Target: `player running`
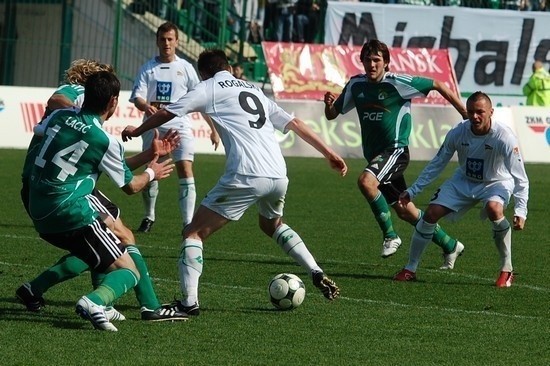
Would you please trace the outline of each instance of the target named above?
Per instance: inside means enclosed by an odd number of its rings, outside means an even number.
[[[184,238],[178,263],[183,300],[176,303],[176,308],[191,315],[199,315],[198,287],[203,268],[203,242],[211,235],[229,222],[238,220],[250,206],[256,205],[259,212],[259,225],[262,231],[271,238],[289,255],[309,273],[315,286],[319,288],[327,299],[331,300],[339,296],[339,290],[335,283],[325,275],[298,234],[282,220],[284,206],[288,183],[286,164],[275,136],[275,129],[285,133],[293,131],[326,157],[331,166],[343,176],[348,171],[344,160],[331,149],[302,121],[288,114],[272,101],[256,86],[246,81],[236,79],[231,73],[231,68],[223,50],[206,50],[199,56],[198,66],[203,82],[175,103],[168,106],[151,117],[139,127],[128,126],[122,133],[122,137],[137,137],[147,130],[154,128],[171,119],[176,115],[181,116],[191,112],[204,112],[212,118],[224,144],[227,159],[224,175],[202,201],[190,224],[184,231]]]
[[[361,127],[363,154],[368,163],[358,180],[358,187],[368,202],[383,235],[381,257],[386,258],[396,253],[402,242],[392,223],[390,205],[401,219],[414,226],[423,215],[412,203],[405,208],[398,205],[398,195],[407,188],[404,173],[409,163],[409,137],[412,129],[411,112],[411,99],[421,97],[426,97],[430,91],[437,90],[466,119],[466,110],[459,97],[448,88],[444,83],[424,77],[397,74],[389,72],[390,54],[387,45],[377,40],[371,40],[363,45],[360,58],[366,73],[351,78],[338,98],[328,91],[324,96],[325,116],[330,120],[355,108],[357,111]],[[439,269],[452,269],[457,258],[464,249],[464,245],[444,232],[438,225],[433,236],[433,240],[444,252],[444,263]]]

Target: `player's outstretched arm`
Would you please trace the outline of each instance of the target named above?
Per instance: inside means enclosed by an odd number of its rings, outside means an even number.
[[[158,155],[155,155],[152,161],[148,165],[146,170],[142,173],[138,175],[135,175],[129,183],[122,187],[122,189],[125,193],[129,195],[137,193],[144,189],[150,181],[155,180],[160,180],[165,178],[169,176],[173,170],[175,165],[173,164],[171,159],[168,159],[162,162],[158,162]]]
[[[156,128],[154,131],[154,138],[150,148],[132,156],[126,158],[126,163],[131,170],[134,170],[143,165],[153,160],[155,155],[162,157],[170,153],[180,145],[180,137],[176,130],[172,129],[166,132],[162,138],[159,138],[159,133]]]
[[[458,95],[457,95],[443,82],[437,81],[439,80],[434,80],[434,89],[438,91],[449,103],[451,103],[458,112],[464,119],[468,119],[467,110],[464,105]]]
[[[348,169],[344,160],[321,140],[304,122],[296,118],[295,118],[287,124],[286,128],[296,133],[301,138],[321,153],[329,162],[329,163],[334,170],[339,171],[341,176],[345,176]]]
[[[163,109],[159,110],[146,120],[138,127],[133,126],[129,125],[122,131],[121,135],[124,142],[130,140],[134,137],[139,137],[145,132],[160,126],[165,123],[174,118],[176,115]]]

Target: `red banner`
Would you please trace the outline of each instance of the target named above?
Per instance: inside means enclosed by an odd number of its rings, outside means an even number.
[[[329,91],[339,94],[351,76],[364,73],[364,69],[359,57],[361,47],[337,46],[314,44],[263,42],[262,44],[272,86],[274,94],[277,99],[297,99],[322,100],[325,92]],[[429,77],[446,83],[449,88],[458,94],[458,86],[448,51],[444,50],[420,48],[416,49],[410,49],[390,48],[390,71],[405,74]],[[419,103],[444,105],[449,103],[433,90],[427,98],[414,100]]]

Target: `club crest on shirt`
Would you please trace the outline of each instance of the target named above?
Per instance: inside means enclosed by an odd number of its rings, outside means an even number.
[[[159,81],[157,82],[156,93],[156,101],[163,102],[170,102],[171,98],[172,90],[172,83],[170,82]]]
[[[483,180],[483,173],[484,161],[481,159],[467,158],[465,168],[466,166],[466,176],[477,180]]]

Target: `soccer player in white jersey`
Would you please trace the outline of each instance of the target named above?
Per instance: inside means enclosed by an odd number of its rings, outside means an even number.
[[[197,87],[175,103],[158,112],[139,127],[128,126],[122,133],[123,139],[134,137],[171,119],[175,115],[181,116],[193,111],[199,111],[210,115],[219,131],[227,156],[225,172],[216,185],[202,201],[189,226],[185,228],[179,261],[179,273],[183,299],[174,303],[178,309],[192,315],[199,315],[198,284],[203,268],[203,242],[213,233],[229,222],[238,220],[249,207],[255,204],[258,208],[260,228],[311,275],[314,285],[319,288],[327,299],[331,300],[339,296],[339,290],[335,283],[325,275],[298,234],[282,220],[285,199],[288,183],[286,164],[274,133],[276,129],[284,133],[293,131],[321,153],[329,162],[331,167],[344,176],[348,170],[344,160],[331,149],[302,121],[289,115],[274,102],[267,98],[258,87],[246,81],[236,79],[231,73],[231,68],[223,50],[206,50],[198,58],[198,68],[203,81]]]
[[[510,287],[514,278],[511,251],[511,226],[503,212],[513,195],[514,205],[513,229],[522,230],[526,221],[529,184],[517,140],[512,130],[501,122],[492,119],[493,111],[491,99],[484,93],[475,91],[467,100],[468,119],[461,122],[449,131],[438,153],[424,169],[413,185],[400,195],[400,204],[406,206],[427,186],[436,179],[456,152],[458,156],[459,166],[452,177],[445,182],[436,190],[422,219],[417,223],[412,239],[408,264],[393,279],[400,281],[411,281],[416,279],[416,272],[422,253],[432,236],[438,220],[448,215],[458,217],[479,202],[483,205],[483,216],[491,221],[493,238],[500,257],[500,274],[496,282],[496,287]]]
[[[459,97],[441,82],[423,77],[389,73],[390,53],[386,44],[374,39],[364,44],[360,54],[360,58],[366,73],[351,77],[338,98],[329,91],[324,96],[325,116],[330,120],[355,108],[358,114],[361,130],[363,154],[368,163],[358,179],[358,187],[366,199],[383,234],[383,239],[381,256],[387,258],[395,253],[402,243],[392,223],[390,205],[401,219],[415,226],[423,212],[411,204],[404,208],[398,205],[399,194],[407,188],[404,172],[409,163],[409,137],[412,129],[411,110],[411,99],[419,97],[426,97],[430,91],[437,90],[466,119],[466,110]],[[464,245],[457,240],[451,237],[438,226],[432,240],[443,250],[444,262],[440,269],[452,269],[457,258],[464,249]]]
[[[198,75],[190,63],[176,55],[176,49],[178,42],[178,27],[169,21],[158,26],[156,37],[156,43],[160,54],[152,58],[142,66],[136,78],[130,100],[140,110],[144,112],[144,120],[159,110],[178,100],[199,83]],[[174,117],[171,121],[160,127],[160,134],[170,129],[176,129],[180,136],[180,146],[172,154],[179,179],[178,200],[184,226],[190,223],[195,207],[196,191],[192,165],[194,158],[194,138],[190,118],[185,115]],[[144,232],[149,232],[156,219],[155,208],[159,190],[159,183],[154,180],[142,194],[145,206],[145,216],[137,231]],[[219,137],[209,118],[204,117],[211,128],[210,138],[216,150],[219,143]],[[150,147],[153,136],[152,130],[142,136],[144,150]]]

